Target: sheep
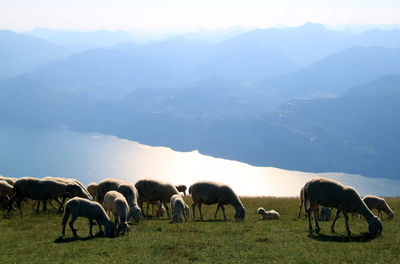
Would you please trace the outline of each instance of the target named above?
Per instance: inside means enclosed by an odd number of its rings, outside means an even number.
[[[17,207],[22,215],[21,203],[24,198],[29,198],[33,200],[41,200],[44,205],[43,210],[46,210],[46,203],[47,199],[53,199],[59,203],[62,207],[62,203],[58,200],[58,197],[67,196],[72,197],[67,192],[74,183],[67,184],[62,182],[51,179],[39,179],[33,178],[25,177],[16,181],[13,188],[16,194],[10,199],[8,212],[10,212],[12,208],[13,201],[17,200]]]
[[[395,214],[384,199],[380,197],[372,195],[365,195],[363,199],[364,203],[367,205],[370,210],[377,209],[378,211],[378,216],[381,220],[382,218],[381,210],[382,211],[384,211],[386,213],[389,220],[393,218]]]
[[[155,180],[149,179],[143,179],[136,182],[135,186],[138,191],[139,195],[139,201],[140,207],[143,211],[143,202],[148,201],[152,202],[153,201],[160,201],[159,211],[161,211],[161,203],[165,206],[167,212],[168,218],[171,218],[168,207],[167,203],[170,202],[171,197],[175,194],[179,194],[179,192],[173,184],[167,183]]]
[[[5,177],[0,175],[0,181],[4,181],[8,183],[10,185],[14,186],[15,182],[17,179],[18,178],[9,177]]]
[[[332,209],[329,207],[322,207],[321,211],[319,213],[319,221],[329,221],[331,216]]]
[[[124,196],[127,201],[130,208],[128,215],[128,221],[132,217],[137,224],[139,222],[142,216],[142,209],[138,205],[137,201],[138,197],[138,192],[134,185],[130,184],[118,179],[107,178],[99,182],[97,188],[97,198],[100,203],[103,203],[104,196],[107,192],[112,190],[117,191],[124,195]]]
[[[91,183],[89,183],[88,187],[87,185],[87,189],[90,194],[93,198],[94,200],[97,196],[97,190],[98,184],[93,182]]]
[[[129,230],[129,226],[127,221],[128,219],[128,204],[124,196],[120,193],[116,191],[108,191],[104,197],[104,201],[103,206],[107,214],[110,216],[111,211],[115,218],[115,225],[117,228],[117,234],[122,233],[123,236],[127,230],[128,231]]]
[[[353,187],[345,186],[335,181],[324,178],[313,178],[306,183],[304,187],[304,196],[310,234],[314,231],[311,222],[311,211],[313,211],[315,224],[316,233],[319,233],[320,229],[317,216],[316,216],[318,205],[333,207],[337,209],[336,215],[331,226],[331,231],[335,234],[334,226],[340,212],[343,212],[345,219],[347,233],[350,237],[351,233],[348,223],[348,212],[356,212],[362,215],[369,225],[369,233],[374,237],[381,234],[382,230],[382,224],[379,218],[374,215],[363,201],[358,193]]]
[[[68,219],[72,214],[69,224],[70,227],[74,236],[74,237],[78,237],[77,232],[73,225],[76,220],[79,216],[88,218],[90,227],[89,235],[93,237],[92,228],[94,224],[93,219],[98,223],[100,233],[102,233],[101,225],[105,225],[106,235],[108,237],[113,237],[115,232],[115,224],[110,220],[102,206],[97,202],[82,198],[76,197],[70,200],[66,203],[62,221],[62,236],[65,236],[65,229]]]
[[[182,213],[186,222],[187,220],[188,222],[189,211],[190,211],[188,206],[184,201],[181,195],[177,194],[175,194],[171,197],[170,201],[172,213],[172,222],[181,222],[182,220]]]
[[[280,218],[280,214],[275,210],[272,210],[266,211],[263,207],[259,207],[257,211],[257,212],[262,220],[271,219],[273,220],[278,219]]]
[[[201,206],[203,203],[209,205],[216,203],[218,203],[217,209],[214,218],[216,219],[219,208],[221,208],[223,212],[224,219],[226,220],[225,210],[224,205],[231,204],[235,208],[236,212],[234,216],[235,219],[244,219],[246,211],[238,196],[237,196],[229,186],[222,184],[211,182],[197,182],[189,187],[189,194],[191,194],[193,202],[192,208],[193,214],[193,218],[195,221],[195,209],[197,204],[200,215],[200,219],[203,219],[202,211],[201,210]]]
[[[179,192],[183,192],[184,194],[185,196],[186,194],[187,187],[184,185],[177,185],[176,188]]]
[[[70,178],[50,177],[45,177],[42,179],[48,179],[57,181],[68,184],[68,192],[72,198],[73,197],[78,196],[78,197],[85,198],[91,200],[93,200],[93,198],[86,188],[82,183],[75,179]],[[64,197],[63,202],[66,201]]]

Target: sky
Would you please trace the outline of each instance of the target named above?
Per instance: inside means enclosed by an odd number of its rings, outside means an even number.
[[[119,29],[131,31],[137,30],[150,31],[215,29],[232,27],[259,28],[273,27],[277,25],[294,26],[301,25],[308,21],[327,25],[348,24],[400,24],[400,0],[273,0],[134,0],[0,0],[0,28],[19,31],[28,30],[38,27],[72,30],[93,30],[104,29],[115,30]]]

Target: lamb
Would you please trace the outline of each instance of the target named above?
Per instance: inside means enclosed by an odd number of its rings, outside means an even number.
[[[117,191],[124,195],[124,196],[127,201],[130,208],[128,215],[128,221],[132,217],[137,224],[142,216],[142,209],[139,207],[137,202],[138,198],[138,192],[134,186],[121,180],[117,179],[108,178],[99,182],[97,189],[97,198],[100,203],[102,203],[104,199],[104,196],[107,192],[112,190]]]
[[[88,218],[90,227],[89,235],[93,237],[92,228],[94,224],[93,219],[98,223],[100,233],[102,233],[101,225],[105,225],[106,235],[108,237],[113,237],[115,232],[115,224],[110,220],[102,206],[98,202],[90,201],[90,200],[78,197],[74,197],[66,203],[63,217],[62,222],[62,236],[65,236],[65,230],[66,224],[71,214],[72,215],[69,224],[70,227],[74,236],[77,237],[77,231],[73,225],[76,220],[79,216]]]
[[[128,217],[128,204],[124,196],[120,193],[116,191],[108,191],[104,197],[104,207],[107,214],[108,214],[109,216],[111,211],[115,218],[115,225],[117,228],[117,234],[121,233],[123,235],[129,230],[129,226],[127,221]]]
[[[188,221],[189,212],[189,208],[187,204],[184,201],[181,195],[177,194],[175,194],[171,197],[170,201],[173,218],[172,216],[172,222],[182,222],[182,213],[186,222],[187,221]]]
[[[87,185],[87,189],[91,196],[95,199],[97,196],[97,192],[98,184],[93,182],[91,183],[89,183],[88,187]]]
[[[257,211],[257,212],[260,216],[262,220],[270,219],[275,220],[280,218],[280,214],[275,210],[271,210],[267,211],[262,207],[259,207]]]
[[[336,215],[331,226],[331,231],[335,234],[334,226],[340,212],[343,212],[345,219],[347,233],[350,237],[351,233],[348,223],[348,212],[356,212],[362,215],[368,223],[370,235],[374,237],[380,235],[382,231],[382,224],[379,218],[374,215],[363,201],[358,193],[353,187],[345,186],[333,180],[322,178],[313,178],[306,183],[304,187],[304,196],[310,234],[313,230],[311,223],[311,211],[313,211],[315,224],[316,233],[319,233],[320,229],[317,216],[318,205],[333,207],[337,209]]]
[[[332,209],[329,207],[322,207],[322,208],[319,214],[319,221],[329,221],[331,216]]]
[[[231,204],[235,208],[236,212],[234,216],[235,219],[240,219],[244,220],[246,211],[238,196],[237,196],[229,186],[217,183],[211,182],[197,182],[189,187],[189,195],[190,193],[194,202],[192,206],[193,214],[193,219],[195,219],[195,209],[197,204],[200,215],[200,219],[203,219],[202,211],[201,210],[201,206],[203,203],[209,205],[216,203],[218,203],[217,209],[214,218],[216,219],[219,208],[221,208],[223,212],[224,219],[226,220],[225,210],[224,205]]]
[[[143,179],[136,182],[135,186],[138,191],[139,195],[139,201],[140,207],[143,211],[143,202],[149,201],[151,202],[156,201],[160,201],[159,211],[161,211],[161,204],[163,204],[166,209],[169,218],[171,218],[168,207],[167,203],[170,202],[171,197],[175,194],[179,194],[179,192],[173,184],[167,183],[155,180],[149,179]]]
[[[40,200],[43,202],[44,206],[43,210],[46,210],[46,203],[47,199],[53,199],[59,203],[62,207],[62,203],[58,200],[58,197],[68,196],[69,197],[73,197],[69,194],[68,190],[74,189],[73,187],[76,183],[69,183],[69,184],[51,179],[40,179],[25,177],[16,181],[13,188],[16,194],[10,199],[8,212],[10,212],[12,208],[13,201],[17,200],[17,207],[22,215],[21,203],[24,198],[29,198],[33,200]]]
[[[185,196],[186,194],[187,187],[184,185],[177,185],[176,188],[179,192],[183,192],[184,194]]]
[[[386,213],[389,220],[393,218],[395,214],[384,199],[380,197],[372,195],[365,195],[363,199],[364,203],[367,205],[370,210],[377,209],[378,211],[378,216],[381,220],[382,218],[381,210],[382,211]]]

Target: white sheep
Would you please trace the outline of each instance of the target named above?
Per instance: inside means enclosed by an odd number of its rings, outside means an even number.
[[[329,221],[331,216],[332,210],[330,207],[324,207],[326,206],[322,207],[320,211],[318,217],[320,218],[317,220],[322,221]]]
[[[128,221],[132,217],[137,224],[142,216],[142,211],[137,202],[138,198],[138,192],[134,185],[131,184],[118,179],[108,178],[99,182],[97,188],[97,198],[100,203],[103,203],[104,196],[107,192],[112,190],[117,191],[124,195],[124,196],[127,201],[130,208],[128,215]]]
[[[244,219],[246,211],[238,196],[236,195],[230,187],[226,185],[213,182],[199,182],[195,183],[189,187],[189,195],[190,193],[194,202],[192,206],[193,214],[193,219],[195,219],[195,209],[197,204],[200,215],[200,219],[203,219],[202,211],[201,210],[201,206],[203,203],[209,205],[217,203],[218,205],[214,217],[216,219],[219,208],[221,208],[223,212],[224,219],[226,220],[225,210],[224,205],[231,204],[235,208],[236,212],[234,216],[235,219]]]
[[[266,211],[263,207],[259,207],[257,211],[257,212],[262,220],[272,219],[273,220],[280,219],[280,215],[276,210],[272,210]]]
[[[87,187],[87,189],[90,194],[93,198],[94,199],[98,198],[97,197],[97,192],[98,184],[93,182],[91,182]]]
[[[367,195],[365,196],[364,196],[363,200],[370,210],[377,209],[378,211],[378,216],[381,220],[382,219],[382,215],[381,211],[385,212],[386,213],[389,220],[393,218],[395,214],[394,213],[385,200],[386,199],[377,196],[371,195]]]
[[[143,179],[136,182],[135,186],[138,191],[139,195],[139,201],[140,207],[143,212],[143,202],[147,202],[160,201],[159,211],[161,211],[161,205],[162,203],[165,207],[169,218],[171,218],[168,207],[167,203],[169,203],[171,198],[173,194],[179,194],[179,192],[174,185],[156,180],[150,179]]]
[[[73,225],[76,220],[79,216],[88,218],[90,227],[89,234],[93,237],[92,228],[94,224],[93,219],[98,223],[100,233],[102,233],[101,225],[105,225],[106,235],[108,237],[113,237],[115,233],[115,224],[110,220],[102,206],[98,202],[90,201],[90,200],[78,197],[74,197],[66,203],[63,217],[62,222],[62,236],[65,236],[65,229],[68,219],[71,214],[71,219],[69,223],[72,232],[75,237],[77,236],[77,231]]]
[[[369,233],[373,236],[380,235],[382,231],[382,224],[379,218],[374,215],[368,208],[361,198],[357,191],[353,187],[345,186],[337,182],[329,179],[321,178],[313,178],[304,185],[304,194],[306,210],[308,218],[309,230],[312,234],[313,230],[311,220],[311,210],[314,215],[315,227],[317,234],[320,230],[317,214],[318,209],[318,205],[332,207],[337,209],[336,215],[331,226],[331,231],[335,233],[334,227],[335,223],[339,216],[342,211],[345,218],[346,228],[347,233],[350,237],[351,233],[348,223],[348,214],[346,213],[356,212],[362,215],[369,225]]]
[[[172,213],[172,222],[182,222],[182,215],[183,215],[186,222],[188,220],[189,212],[189,207],[184,201],[181,195],[177,194],[176,194],[171,197],[170,201]]]
[[[129,230],[129,226],[127,221],[128,219],[128,211],[129,209],[128,204],[124,196],[120,193],[116,191],[108,191],[104,197],[104,201],[103,205],[106,212],[110,217],[110,212],[114,215],[115,221],[115,225],[117,228],[117,234],[121,233],[123,235]]]

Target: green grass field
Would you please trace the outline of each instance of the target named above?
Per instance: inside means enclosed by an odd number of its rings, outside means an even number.
[[[242,201],[247,211],[245,222],[237,222],[233,220],[234,209],[226,205],[228,221],[222,221],[222,211],[218,216],[217,222],[212,219],[217,205],[202,207],[206,221],[192,221],[174,224],[165,217],[161,219],[145,219],[138,225],[131,224],[129,235],[113,238],[107,238],[99,236],[92,238],[88,236],[89,227],[86,219],[80,217],[74,226],[78,229],[79,238],[74,239],[68,225],[65,238],[61,238],[61,221],[62,215],[52,211],[37,214],[26,204],[23,217],[18,212],[14,212],[8,218],[3,211],[0,223],[0,263],[187,263],[191,262],[204,263],[400,263],[400,220],[398,215],[391,221],[383,219],[383,235],[371,240],[367,237],[368,226],[364,219],[351,218],[349,222],[353,235],[347,238],[343,216],[336,223],[336,234],[330,234],[330,222],[321,222],[321,232],[319,236],[309,236],[306,218],[297,219],[299,199],[293,198],[274,198],[270,197],[250,198],[242,197]],[[256,210],[261,206],[268,210],[273,208],[281,213],[281,220],[259,220]],[[400,198],[388,198],[387,201],[394,211],[400,207]],[[185,197],[187,204],[192,205],[191,197]],[[98,230],[96,225],[94,231]]]

